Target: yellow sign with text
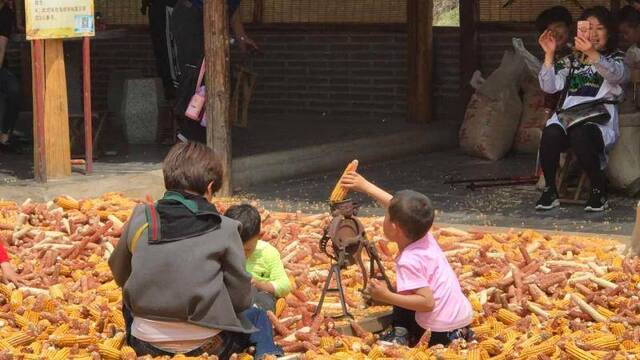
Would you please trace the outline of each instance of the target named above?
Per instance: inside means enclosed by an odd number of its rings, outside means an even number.
[[[93,0],[25,0],[26,36],[28,40],[46,39],[69,38],[91,36],[95,36],[94,7]]]

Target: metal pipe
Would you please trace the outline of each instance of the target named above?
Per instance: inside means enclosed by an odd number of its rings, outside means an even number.
[[[91,86],[91,74],[90,51],[90,37],[83,37],[83,96],[84,118],[85,149],[86,169],[86,174],[91,174],[93,170],[93,145],[92,122]]]
[[[489,182],[485,183],[477,184],[473,182],[466,186],[467,189],[473,190],[481,188],[508,186],[523,185],[534,184],[538,181],[537,180],[517,180],[509,181]]]
[[[484,178],[461,179],[459,180],[448,180],[443,183],[449,185],[469,183],[487,182],[506,181],[530,181],[537,180],[537,177],[533,176],[519,177],[506,177]]]
[[[44,55],[43,40],[33,40],[33,55],[32,53],[34,76],[33,82],[34,90],[34,111],[36,127],[35,152],[37,155],[37,160],[35,165],[35,169],[36,180],[40,182],[47,182],[46,163],[45,120],[45,100]]]

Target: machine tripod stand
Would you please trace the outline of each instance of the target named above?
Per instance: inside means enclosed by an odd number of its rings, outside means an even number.
[[[363,286],[360,291],[365,290],[369,279],[374,278],[384,280],[389,288],[392,288],[377,250],[374,243],[368,241],[362,224],[356,217],[360,205],[350,200],[345,200],[338,203],[331,203],[332,220],[325,230],[324,235],[320,241],[320,249],[333,260],[327,276],[318,305],[315,310],[314,317],[321,312],[325,297],[328,292],[338,292],[342,313],[339,317],[353,317],[349,312],[346,304],[344,290],[341,280],[341,270],[351,265],[357,264],[363,275]],[[369,270],[368,273],[362,259],[362,251],[366,251],[369,258]],[[336,283],[336,288],[329,287],[334,276]],[[328,250],[329,241],[331,241],[332,252]]]

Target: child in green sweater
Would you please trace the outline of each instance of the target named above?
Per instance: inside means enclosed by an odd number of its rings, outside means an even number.
[[[261,218],[257,209],[247,203],[230,207],[224,215],[243,224],[240,230],[240,234],[243,244],[246,260],[246,271],[252,276],[253,304],[265,310],[275,311],[275,298],[284,297],[291,291],[290,281],[286,273],[278,250],[267,242],[260,240],[261,228]]]

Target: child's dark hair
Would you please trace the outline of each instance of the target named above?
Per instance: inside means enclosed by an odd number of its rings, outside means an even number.
[[[627,5],[620,10],[618,14],[618,24],[626,24],[633,28],[640,26],[640,12],[633,7],[634,6]]]
[[[594,17],[606,28],[608,37],[607,42],[605,49],[605,53],[610,53],[617,49],[617,28],[615,20],[610,11],[606,7],[602,6],[595,6],[585,10],[580,17],[580,21],[586,20],[590,17]]]
[[[222,182],[223,172],[221,164],[214,151],[203,144],[195,142],[182,142],[173,146],[165,158],[163,164],[163,176],[166,190],[188,190],[196,192],[203,195],[207,192],[209,184],[213,182],[212,192],[216,192],[220,189]]]
[[[563,6],[555,6],[545,10],[538,15],[535,22],[537,30],[541,33],[547,30],[547,28],[550,24],[561,22],[567,25],[567,27],[571,27],[573,23],[573,18],[571,14],[567,8]]]
[[[430,229],[433,223],[435,214],[430,199],[426,196],[418,192],[410,190],[404,190],[396,193],[390,202],[388,210],[389,219],[392,223],[396,224],[404,231],[406,236],[412,241],[416,241],[424,237]]]
[[[260,234],[261,230],[261,218],[257,209],[249,204],[242,204],[229,207],[224,215],[241,223],[240,235],[243,243],[247,242],[255,236]]]

